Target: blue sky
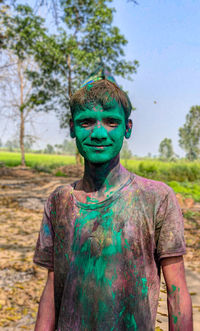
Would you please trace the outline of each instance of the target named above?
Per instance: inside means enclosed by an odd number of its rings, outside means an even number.
[[[200,23],[200,10],[199,1],[173,0],[140,0],[138,6],[133,6],[131,2],[127,3],[119,0],[115,2],[117,10],[115,17],[115,22],[125,35],[129,42],[126,48],[127,59],[135,58],[139,60],[140,66],[133,82],[123,82],[130,95],[132,101],[136,109],[132,117],[134,122],[134,131],[130,143],[131,148],[135,154],[144,155],[151,151],[152,155],[157,153],[159,144],[163,138],[167,137],[172,139],[175,152],[182,156],[185,153],[178,147],[178,128],[183,125],[187,113],[192,105],[200,104]]]
[[[142,156],[149,152],[153,155],[157,154],[160,141],[166,137],[172,139],[175,152],[183,157],[184,153],[178,146],[178,128],[183,125],[187,113],[192,105],[200,104],[200,3],[196,0],[138,0],[139,6],[125,0],[115,0],[112,5],[116,10],[114,17],[114,24],[118,26],[128,41],[125,51],[128,60],[137,59],[140,63],[137,74],[133,78],[132,82],[120,79],[117,80],[127,90],[136,110],[132,116],[134,124],[132,137],[129,141],[129,145],[134,154]],[[41,138],[37,141],[37,147],[49,144],[61,143],[66,136],[66,132],[60,129],[58,121],[52,113],[48,115],[41,115],[36,119],[35,130],[34,134]],[[0,136],[5,140],[9,138],[9,133],[4,133],[4,137]],[[11,126],[9,132],[13,131]]]

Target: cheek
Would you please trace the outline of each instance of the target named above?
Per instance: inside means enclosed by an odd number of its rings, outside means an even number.
[[[117,128],[110,131],[109,134],[110,138],[114,141],[117,141],[119,144],[122,139],[122,143],[123,141],[125,133],[125,126],[121,126]]]
[[[89,135],[90,137],[90,131],[83,128],[76,127],[75,130],[75,135],[77,140],[81,142],[82,141],[84,141]]]

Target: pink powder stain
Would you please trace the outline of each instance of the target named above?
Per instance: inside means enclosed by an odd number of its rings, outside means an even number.
[[[117,273],[117,277],[115,281],[113,282],[112,287],[113,291],[120,291],[120,292],[124,290],[126,291],[126,294],[131,294],[132,292],[132,290],[133,278],[135,283],[136,279],[134,274],[134,270],[127,270],[129,271],[124,271],[124,273],[115,272]]]

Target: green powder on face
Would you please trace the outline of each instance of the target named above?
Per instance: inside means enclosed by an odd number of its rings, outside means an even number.
[[[107,162],[111,160],[118,155],[121,149],[123,142],[125,134],[126,126],[125,116],[123,108],[116,100],[113,100],[111,107],[108,108],[108,105],[103,106],[99,103],[95,104],[91,103],[85,105],[81,111],[78,104],[73,114],[74,129],[73,138],[75,135],[77,147],[81,155],[87,160],[93,163],[103,163]],[[115,123],[115,127],[109,124],[110,118]],[[97,147],[101,146],[101,148]]]

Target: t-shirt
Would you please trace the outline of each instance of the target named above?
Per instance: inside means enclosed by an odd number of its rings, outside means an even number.
[[[160,284],[160,259],[165,257],[179,256],[185,253],[182,215],[174,193],[166,184],[131,174],[129,180],[117,191],[100,203],[88,196],[87,203],[82,203],[75,197],[73,185],[65,185],[57,188],[50,196],[45,205],[44,214],[33,262],[54,271],[55,282],[54,286],[55,291],[56,326],[59,331],[71,330],[76,331],[112,331],[132,330],[147,331],[154,330]]]

